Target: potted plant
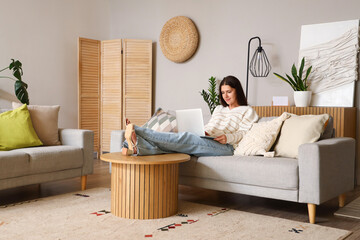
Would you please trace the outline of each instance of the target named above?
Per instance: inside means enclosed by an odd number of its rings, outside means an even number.
[[[0,78],[6,78],[11,79],[15,81],[14,85],[16,98],[17,97],[20,101],[21,103],[29,105],[29,99],[27,90],[28,86],[25,82],[22,81],[22,77],[23,73],[22,68],[22,64],[21,62],[17,60],[11,59],[12,61],[9,66],[5,68],[0,70],[0,72],[9,69],[13,71],[13,75],[16,79],[10,77],[4,76],[0,76]]]
[[[217,88],[216,80],[212,75],[209,79],[209,85],[208,92],[207,92],[204,90],[203,89],[200,93],[204,100],[207,104],[209,108],[211,114],[212,114],[215,108],[219,105],[220,105],[219,99],[219,95],[216,90]]]
[[[293,77],[293,78],[286,74],[286,78],[274,72],[274,75],[278,77],[289,84],[293,89],[294,91],[294,97],[295,105],[298,107],[306,107],[310,105],[311,96],[312,92],[307,90],[309,86],[308,83],[308,77],[311,72],[312,66],[309,67],[306,71],[305,77],[303,79],[303,72],[305,63],[305,59],[303,56],[300,67],[298,73],[294,63],[292,66],[291,73]]]

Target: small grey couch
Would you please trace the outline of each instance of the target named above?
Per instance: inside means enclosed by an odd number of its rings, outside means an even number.
[[[77,177],[81,177],[81,183],[82,189],[86,189],[86,183],[87,175],[92,174],[93,170],[93,148],[94,136],[93,132],[89,130],[71,129],[59,129],[59,133],[61,145],[55,146],[43,146],[17,149],[9,151],[0,151],[0,190],[21,186],[35,184]]]
[[[179,171],[179,183],[185,185],[203,188],[249,195],[290,201],[308,204],[309,216],[309,221],[315,224],[315,206],[339,196],[339,206],[344,204],[344,193],[354,189],[355,163],[355,139],[351,138],[329,138],[320,140],[314,143],[304,144],[299,147],[298,159],[280,157],[268,158],[261,156],[229,156],[207,157],[191,157],[190,161],[180,164]],[[120,130],[116,130],[111,132],[111,152],[117,152],[121,151],[122,142],[124,141],[124,131]],[[329,120],[328,128],[333,133],[333,127]]]

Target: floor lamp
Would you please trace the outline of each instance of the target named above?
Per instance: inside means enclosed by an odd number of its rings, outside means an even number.
[[[249,69],[253,77],[267,77],[271,69],[271,66],[263,48],[261,46],[261,39],[258,37],[253,37],[249,40],[248,45],[247,68],[246,89],[246,98],[247,100],[248,92],[248,81]],[[250,48],[250,44],[253,39],[258,39],[259,43],[259,45],[254,54],[249,65]]]

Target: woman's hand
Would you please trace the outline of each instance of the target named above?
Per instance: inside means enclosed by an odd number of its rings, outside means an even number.
[[[208,134],[205,130],[205,135],[208,136],[210,136],[209,133]]]
[[[226,135],[221,135],[217,137],[213,140],[217,141],[222,144],[226,144],[227,140]]]

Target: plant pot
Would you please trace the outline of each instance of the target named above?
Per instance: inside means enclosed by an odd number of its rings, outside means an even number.
[[[310,104],[312,93],[311,91],[294,91],[294,100],[296,107],[308,107]]]

